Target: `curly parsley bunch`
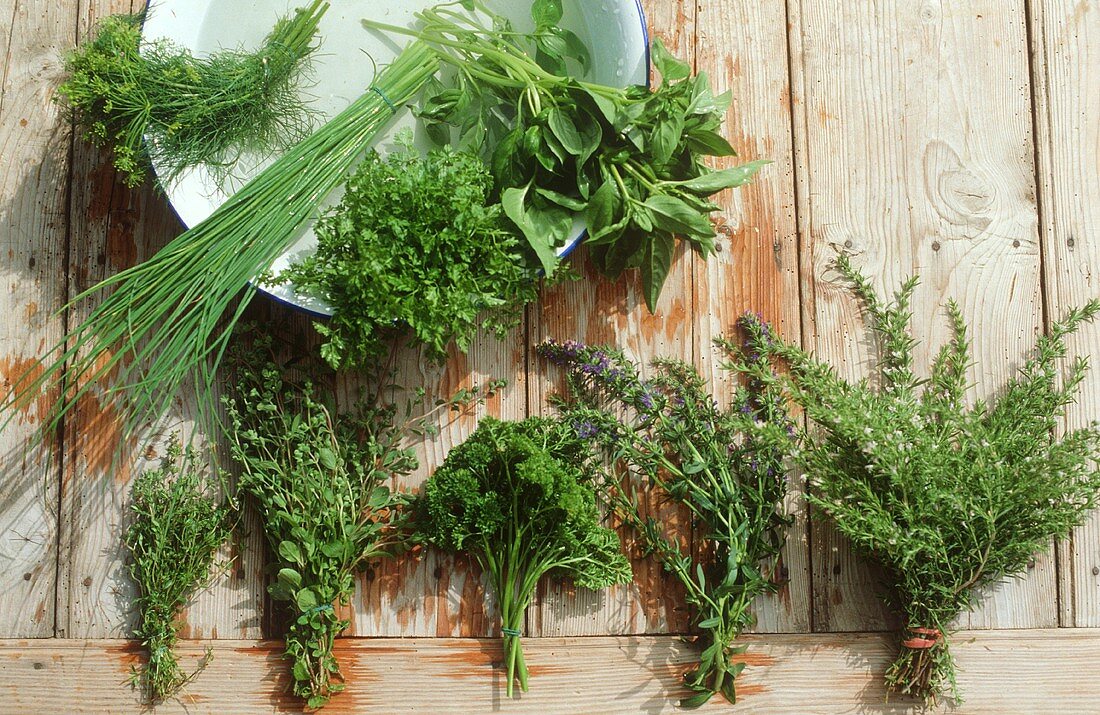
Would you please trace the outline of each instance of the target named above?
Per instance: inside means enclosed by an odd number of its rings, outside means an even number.
[[[613,469],[606,493],[617,517],[636,532],[645,548],[683,585],[699,631],[700,663],[684,676],[684,684],[694,694],[680,701],[683,707],[698,707],[720,692],[730,703],[736,702],[735,679],[745,665],[732,660],[745,649],[734,645],[735,638],[755,621],[750,606],[757,595],[776,589],[773,574],[789,520],[781,508],[787,489],[783,450],[791,424],[782,401],[757,378],[736,389],[730,408],[721,409],[694,367],[677,360],[655,360],[653,377],[642,379],[638,365],[610,349],[550,340],[539,346],[539,355],[565,369],[571,397],[558,406],[580,436],[600,443]],[[658,498],[682,505],[691,513],[696,545],[689,549],[672,526],[644,514],[641,498],[644,493],[656,493]],[[729,355],[742,358],[742,346],[719,339],[718,346]]]
[[[385,351],[388,340],[396,333],[408,333],[436,359],[445,359],[448,345],[454,340],[464,353],[479,326],[493,330],[500,336],[520,322],[523,306],[537,297],[536,274],[525,266],[517,236],[505,226],[500,205],[487,202],[493,182],[484,164],[475,156],[445,148],[422,156],[413,150],[409,133],[401,139],[403,149],[383,157],[372,151],[347,184],[347,192],[338,208],[317,224],[318,251],[280,276],[293,281],[298,291],[324,299],[335,309],[332,321],[317,328],[327,339],[321,354],[335,368],[365,365]]]
[[[528,673],[520,643],[526,611],[540,579],[550,573],[567,576],[582,588],[598,589],[631,580],[631,570],[615,531],[602,526],[594,486],[588,476],[591,459],[585,444],[568,424],[545,418],[533,418],[513,422],[484,418],[469,439],[454,448],[428,481],[416,505],[421,538],[449,552],[469,552],[487,573],[500,610],[507,671],[507,695],[513,694],[513,681],[517,679],[524,693],[528,688]]]
[[[1065,339],[1100,312],[1100,300],[1071,311],[1039,339],[1034,354],[992,400],[969,403],[965,396],[970,355],[966,326],[955,302],[946,305],[954,336],[935,356],[928,379],[919,379],[914,369],[910,303],[917,280],[906,281],[888,304],[877,297],[869,281],[842,256],[837,265],[863,303],[878,343],[877,379],[851,383],[839,377],[829,365],[775,338],[759,320],[748,320],[755,351],[788,364],[790,372],[777,375],[757,364],[743,363],[740,368],[784,391],[808,416],[813,427],[799,434],[794,456],[810,479],[809,501],[834,521],[840,532],[882,566],[892,588],[892,604],[904,615],[907,628],[900,641],[901,653],[885,675],[889,690],[933,702],[946,689],[959,698],[946,632],[951,621],[972,605],[977,590],[1008,575],[1021,574],[1034,553],[1046,549],[1053,537],[1064,537],[1096,505],[1100,484],[1100,431],[1094,425],[1055,436],[1058,419],[1074,398],[1087,370],[1086,359],[1078,358],[1064,376],[1056,366],[1066,355]]]

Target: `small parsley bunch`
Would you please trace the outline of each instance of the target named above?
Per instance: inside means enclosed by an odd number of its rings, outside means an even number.
[[[179,614],[195,593],[210,581],[217,550],[228,537],[231,529],[228,506],[213,497],[211,486],[203,476],[192,449],[183,447],[175,434],[169,440],[165,455],[158,468],[145,470],[136,479],[132,488],[131,523],[123,537],[131,558],[129,572],[138,588],[136,603],[140,611],[140,621],[135,633],[150,654],[143,668],[135,669],[133,683],[146,686],[151,703],[157,703],[174,694],[194,676],[182,672],[172,649],[178,640]]]
[[[582,588],[598,589],[631,580],[631,570],[615,531],[602,526],[594,486],[589,477],[591,458],[586,445],[568,424],[545,418],[530,418],[520,421],[501,421],[487,416],[467,440],[454,448],[427,482],[416,506],[421,539],[449,552],[469,552],[487,573],[499,608],[507,672],[507,695],[511,698],[515,679],[525,693],[528,689],[528,672],[520,642],[527,608],[543,575],[566,575]]]
[[[694,367],[677,360],[655,360],[653,377],[642,379],[638,366],[618,352],[568,341],[561,343],[550,340],[538,347],[539,355],[566,370],[570,399],[558,402],[563,416],[581,436],[602,445],[613,473],[605,491],[615,514],[638,534],[646,549],[684,586],[697,628],[702,631],[700,660],[696,668],[684,675],[684,684],[695,694],[680,701],[684,707],[698,707],[720,692],[730,703],[736,702],[735,679],[745,665],[731,660],[745,648],[732,645],[741,632],[755,621],[750,609],[755,596],[775,589],[773,574],[789,520],[781,508],[787,489],[782,450],[792,423],[773,390],[759,379],[750,379],[736,390],[730,407],[721,409]],[[684,506],[691,514],[697,548],[689,549],[671,526],[644,514],[639,497],[644,493],[656,493],[660,499]],[[754,360],[732,341],[718,340],[716,345],[732,356]]]
[[[327,339],[321,353],[333,367],[353,367],[368,363],[387,350],[387,341],[393,334],[410,333],[414,343],[423,344],[434,359],[444,360],[452,340],[464,352],[480,326],[502,335],[521,321],[523,306],[537,298],[537,276],[525,266],[518,238],[506,227],[500,205],[487,201],[493,182],[484,164],[473,155],[444,148],[422,156],[413,149],[411,133],[399,138],[403,148],[384,157],[372,150],[350,180],[341,204],[317,223],[318,251],[279,277],[293,281],[298,291],[324,299],[334,308],[333,321],[316,326]]]
[[[822,361],[775,338],[759,319],[747,319],[754,351],[788,365],[789,373],[776,374],[757,363],[742,363],[738,368],[782,391],[806,411],[812,427],[799,432],[793,455],[808,477],[810,503],[832,519],[839,531],[883,568],[891,588],[890,602],[906,619],[900,654],[885,676],[889,692],[913,695],[931,703],[946,690],[959,699],[946,631],[950,623],[974,602],[975,591],[1004,577],[1022,573],[1035,553],[1047,548],[1052,537],[1065,537],[1095,505],[1100,487],[1100,432],[1094,425],[1055,436],[1059,418],[1073,401],[1086,372],[1086,360],[1078,357],[1065,375],[1056,366],[1067,354],[1065,339],[1100,312],[1100,300],[1071,311],[1038,340],[1036,351],[992,400],[969,402],[965,397],[971,347],[960,309],[953,301],[946,305],[954,336],[934,357],[928,379],[920,379],[914,371],[911,300],[917,279],[906,281],[888,303],[877,297],[869,281],[842,256],[837,265],[863,304],[879,350],[875,378],[849,383]]]

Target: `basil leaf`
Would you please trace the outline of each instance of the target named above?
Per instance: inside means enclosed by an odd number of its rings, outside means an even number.
[[[694,130],[688,134],[688,143],[690,148],[700,153],[712,156],[735,156],[736,152],[725,138],[711,130]]]
[[[614,127],[618,125],[619,111],[619,105],[613,100],[589,89],[583,89],[584,93],[591,98],[597,108],[608,122]]]
[[[541,188],[537,188],[536,193],[546,199],[557,205],[574,212],[581,212],[585,210],[587,206],[586,202],[578,200],[563,194],[549,189]]]
[[[709,220],[695,211],[683,201],[675,197],[663,194],[656,194],[648,198],[644,205],[652,212],[653,220],[656,226],[671,233],[689,236],[713,236],[714,230]]]
[[[722,190],[743,185],[749,181],[762,167],[773,162],[767,160],[757,160],[734,167],[711,172],[689,180],[674,183],[680,188],[694,192],[704,196],[708,196]]]
[[[680,143],[684,125],[682,115],[677,115],[664,120],[657,125],[652,135],[651,142],[651,153],[654,163],[660,166],[667,164],[671,159]]]
[[[688,63],[674,57],[667,49],[659,38],[655,38],[652,44],[652,55],[654,64],[666,83],[685,79],[690,76],[691,68]]]
[[[619,189],[614,180],[610,179],[604,182],[591,197],[588,204],[585,216],[586,223],[591,236],[598,234],[605,227],[613,224],[622,204],[622,198],[619,194]]]
[[[525,204],[530,184],[522,188],[508,188],[502,193],[501,204],[505,214],[519,229],[526,239],[539,261],[547,277],[552,276],[558,264],[559,260],[551,243],[552,238],[545,233],[541,233],[528,214]]]
[[[537,28],[542,29],[548,27],[557,25],[561,20],[563,16],[563,9],[562,0],[535,0],[531,8],[531,16]]]
[[[648,243],[646,249],[646,254],[641,267],[643,292],[647,307],[651,313],[655,313],[658,300],[663,286],[670,271],[675,246],[675,242],[671,235],[660,233],[654,235]]]
[[[585,149],[585,143],[572,120],[561,110],[555,108],[548,111],[547,118],[548,126],[554,135],[561,143],[565,150],[575,156],[579,156]]]
[[[563,39],[567,50],[565,56],[572,58],[577,62],[582,72],[588,70],[591,65],[591,57],[587,47],[577,34],[567,29],[561,28],[553,28]]]

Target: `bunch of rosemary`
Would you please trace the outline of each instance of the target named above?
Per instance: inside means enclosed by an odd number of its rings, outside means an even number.
[[[737,388],[730,407],[721,409],[694,368],[677,360],[655,360],[653,377],[642,379],[638,366],[616,351],[574,343],[547,341],[538,348],[539,355],[566,370],[570,399],[558,401],[563,418],[570,421],[581,437],[592,439],[603,446],[612,474],[605,492],[616,516],[635,531],[646,548],[684,586],[697,629],[702,630],[700,664],[684,676],[684,685],[696,694],[681,700],[682,707],[698,707],[720,692],[730,703],[736,702],[735,679],[745,665],[731,660],[745,648],[732,645],[741,632],[755,621],[750,609],[755,596],[774,589],[773,572],[789,520],[781,509],[787,487],[782,450],[792,423],[773,390],[757,379]],[[643,514],[642,494],[685,506],[690,513],[696,548],[685,549],[685,535],[675,533],[671,526]],[[717,344],[735,360],[758,360],[730,341],[718,340]]]
[[[204,163],[222,177],[244,153],[263,154],[283,150],[304,137],[310,129],[309,114],[298,93],[298,83],[316,46],[314,40],[319,22],[329,5],[323,0],[314,0],[309,6],[279,20],[259,48],[253,51],[222,50],[205,57],[195,57],[188,51],[164,40],[142,44],[141,34],[143,15],[112,15],[99,22],[94,37],[68,54],[65,65],[69,77],[57,90],[91,141],[111,147],[115,165],[131,187],[144,182],[151,161],[157,168],[165,185],[173,182],[185,170]]]
[[[877,297],[870,283],[842,256],[837,265],[864,305],[879,348],[875,380],[845,381],[828,365],[777,339],[758,319],[747,319],[753,351],[786,364],[790,373],[775,374],[759,363],[742,362],[738,368],[782,392],[805,410],[813,426],[799,433],[794,456],[810,482],[809,502],[831,518],[841,533],[882,567],[891,587],[890,602],[906,619],[900,654],[885,676],[889,692],[915,695],[929,704],[947,689],[959,699],[946,632],[952,621],[973,603],[977,590],[1006,576],[1021,574],[1034,554],[1049,547],[1052,537],[1064,537],[1095,506],[1100,488],[1100,431],[1090,426],[1055,437],[1058,419],[1073,400],[1087,369],[1085,358],[1078,358],[1065,376],[1056,367],[1066,355],[1065,339],[1100,312],[1100,300],[1071,311],[1038,340],[1036,351],[992,400],[967,403],[967,371],[971,364],[966,326],[955,302],[946,305],[954,336],[935,356],[927,380],[916,377],[910,303],[917,280],[906,281],[888,304]]]
[[[140,622],[134,634],[149,652],[145,667],[134,670],[133,683],[144,685],[152,702],[159,702],[175,693],[194,676],[183,674],[172,650],[177,640],[179,613],[196,591],[208,582],[217,549],[228,537],[231,527],[226,506],[215,501],[195,462],[194,451],[181,447],[178,437],[172,435],[160,468],[147,470],[137,477],[132,489],[132,521],[123,538],[131,555],[130,574],[139,589],[136,603],[140,611]]]

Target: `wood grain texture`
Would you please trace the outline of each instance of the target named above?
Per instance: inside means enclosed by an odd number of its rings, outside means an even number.
[[[495,639],[339,639],[336,650],[349,687],[325,708],[324,713],[479,713],[505,711],[519,713],[674,713],[682,692],[677,679],[697,655],[677,638],[667,636],[539,638],[524,643],[531,671],[530,692],[507,702],[499,644]],[[865,713],[869,715],[898,715],[917,711],[906,699],[885,703],[881,676],[893,654],[889,637],[879,634],[747,636],[746,669],[739,678],[738,711],[765,715]],[[1071,715],[1095,714],[1100,681],[1080,676],[1100,660],[1100,632],[1084,629],[1069,632],[1053,630],[960,632],[953,640],[964,704],[957,708],[938,707],[927,711],[977,715],[1056,712]],[[134,713],[142,710],[138,696],[125,683],[131,668],[143,655],[133,645],[116,641],[0,641],[0,689],[3,712]],[[208,645],[213,648],[213,660],[178,699],[157,707],[157,713],[224,713],[232,693],[232,713],[302,713],[301,704],[291,696],[280,642],[222,641],[184,643],[179,650],[185,669],[192,670]],[[729,704],[714,700],[702,712],[731,712]]]
[[[692,255],[680,245],[654,315],[646,309],[638,271],[628,271],[618,282],[602,278],[586,263],[583,246],[575,255],[574,265],[584,278],[546,291],[532,322],[533,343],[550,338],[617,347],[644,364],[658,356],[692,361],[693,342]],[[689,614],[683,602],[682,588],[653,559],[644,557],[629,530],[619,530],[634,569],[634,582],[596,593],[559,582],[543,583],[537,603],[528,611],[529,627],[534,635],[557,636],[626,633],[685,632],[689,625]],[[672,0],[643,0],[651,36],[660,37],[671,53],[690,62],[694,60],[695,4]],[[545,410],[548,396],[562,387],[558,373],[536,357],[531,364],[532,411]],[[685,541],[691,537],[686,512],[649,500],[648,508],[668,522],[678,524]]]
[[[812,282],[813,295],[802,313],[813,348],[851,378],[867,370],[868,345],[857,307],[831,266],[838,251],[848,252],[881,290],[893,290],[906,276],[920,272],[923,282],[915,297],[917,337],[922,341],[916,364],[926,370],[930,355],[948,336],[941,305],[949,296],[958,300],[974,334],[974,380],[986,395],[1013,373],[1041,325],[1037,222],[1024,3],[985,0],[962,3],[849,3],[836,0],[802,0],[792,5],[800,55],[794,67],[803,105],[795,115],[796,132],[802,133],[798,170],[806,182],[800,195],[804,247],[803,282]],[[886,627],[890,620],[874,596],[875,577],[828,525],[815,520],[812,528],[814,621],[817,630],[853,630]],[[981,607],[961,621],[973,627],[1042,626],[1056,623],[1053,559],[1042,555],[1026,580],[1005,583],[990,591]]]
[[[4,163],[0,180],[0,254],[4,257],[0,302],[0,391],[6,394],[14,381],[24,376],[38,354],[61,338],[63,324],[56,313],[64,299],[64,255],[68,230],[67,203],[69,155],[68,124],[51,101],[54,84],[59,73],[58,52],[71,41],[76,8],[68,2],[6,0],[0,4],[0,151]],[[57,544],[57,498],[60,451],[54,434],[36,447],[28,442],[55,394],[48,394],[16,414],[0,435],[0,589],[0,635],[23,637],[52,636],[54,627]]]
[[[146,467],[158,464],[165,437],[174,431],[199,446],[206,442],[195,426],[195,393],[184,388],[163,421],[123,446],[122,416],[92,393],[76,407],[65,426],[66,456],[61,495],[61,559],[58,569],[58,633],[64,636],[104,637],[129,635],[137,615],[133,607],[135,588],[127,573],[127,553],[121,539],[128,522],[132,478]],[[73,238],[69,258],[69,295],[75,295],[123,269],[150,257],[183,229],[160,191],[151,185],[129,190],[114,172],[108,154],[75,137],[70,214]],[[235,559],[234,565],[199,595],[183,617],[184,637],[259,637],[262,596],[260,535],[248,517],[234,540],[220,551],[222,560]],[[90,0],[81,4],[76,39],[86,39],[98,19],[112,13],[141,11],[142,0]],[[68,326],[75,326],[92,308],[94,299],[72,308],[67,314]]]
[[[1031,3],[1034,92],[1036,97],[1037,153],[1041,191],[1041,232],[1044,261],[1044,293],[1049,321],[1061,318],[1067,310],[1100,295],[1100,276],[1096,272],[1100,259],[1100,43],[1100,4],[1093,0],[1042,0]],[[1064,626],[1100,626],[1100,516],[1095,515],[1066,542],[1060,545],[1060,623]],[[1087,380],[1076,404],[1070,408],[1065,425],[1067,429],[1082,427],[1097,419],[1100,402],[1100,377],[1094,372]],[[1100,355],[1100,330],[1087,326],[1070,342],[1071,355]]]
[[[725,132],[740,156],[723,162],[723,166],[759,159],[772,160],[752,184],[720,195],[718,253],[704,261],[696,256],[693,280],[695,361],[723,404],[733,388],[727,372],[721,369],[712,341],[718,335],[735,336],[735,322],[745,311],[758,311],[789,340],[799,344],[801,326],[797,228],[795,214],[794,173],[785,7],[779,3],[707,1],[698,2],[697,71],[708,73],[716,92],[732,91],[733,103],[726,117]],[[793,474],[786,510],[795,516],[775,579],[781,582],[778,592],[760,597],[754,607],[757,615],[757,630],[771,632],[805,632],[810,630],[809,563],[806,511],[800,494],[801,475]]]

